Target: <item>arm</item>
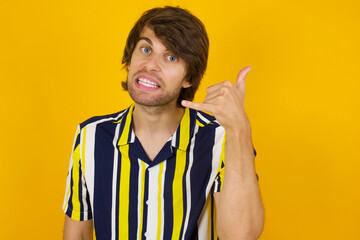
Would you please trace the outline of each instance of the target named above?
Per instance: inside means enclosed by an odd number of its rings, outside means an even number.
[[[70,218],[66,215],[65,214],[64,232],[63,236],[63,240],[93,240],[92,236],[93,228],[92,220],[82,221],[77,221]]]
[[[264,219],[263,208],[256,176],[250,125],[244,108],[245,88],[245,80],[246,74],[252,69],[248,67],[239,72],[238,79],[235,86],[229,82],[223,82],[210,87],[206,90],[208,94],[203,103],[195,103],[187,101],[182,102],[183,106],[212,113],[218,121],[225,129],[226,133],[225,152],[225,175],[221,193],[214,193],[215,202],[217,210],[217,229],[220,239],[252,240],[258,238],[262,231]]]

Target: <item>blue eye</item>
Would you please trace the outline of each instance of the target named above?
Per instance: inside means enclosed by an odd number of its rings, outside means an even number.
[[[166,57],[168,58],[168,60],[172,62],[176,62],[176,60],[177,60],[175,56],[170,55]]]
[[[147,54],[151,52],[150,48],[146,47],[143,47],[141,48],[142,52],[143,52]]]

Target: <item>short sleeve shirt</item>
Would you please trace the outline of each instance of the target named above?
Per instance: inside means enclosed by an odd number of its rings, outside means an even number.
[[[216,218],[214,201],[212,193],[221,191],[224,174],[224,152],[225,132],[213,116],[197,111],[186,108],[179,126],[154,159],[150,161],[135,134],[132,128],[133,105],[127,109],[114,114],[91,118],[78,126],[73,146],[69,167],[63,210],[70,218],[80,221],[93,219],[96,238],[100,240],[121,239],[218,239],[216,231]]]

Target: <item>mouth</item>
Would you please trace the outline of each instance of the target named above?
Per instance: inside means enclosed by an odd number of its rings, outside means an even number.
[[[140,85],[147,87],[156,89],[157,88],[161,88],[159,87],[161,86],[156,83],[152,81],[145,78],[139,77],[141,78],[136,79],[136,82]]]

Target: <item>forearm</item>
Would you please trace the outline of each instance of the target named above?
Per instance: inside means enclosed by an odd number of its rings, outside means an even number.
[[[69,218],[69,217],[65,215],[64,232],[63,236],[63,240],[91,240],[94,238],[92,237],[93,227],[92,220],[82,221],[77,221]]]
[[[225,151],[225,174],[222,188],[217,207],[218,216],[217,217],[218,230],[221,240],[228,239],[257,239],[260,235],[262,231],[264,219],[263,214],[263,209],[257,180],[255,172],[254,156],[250,133],[240,133],[236,131],[228,131],[226,136]]]

